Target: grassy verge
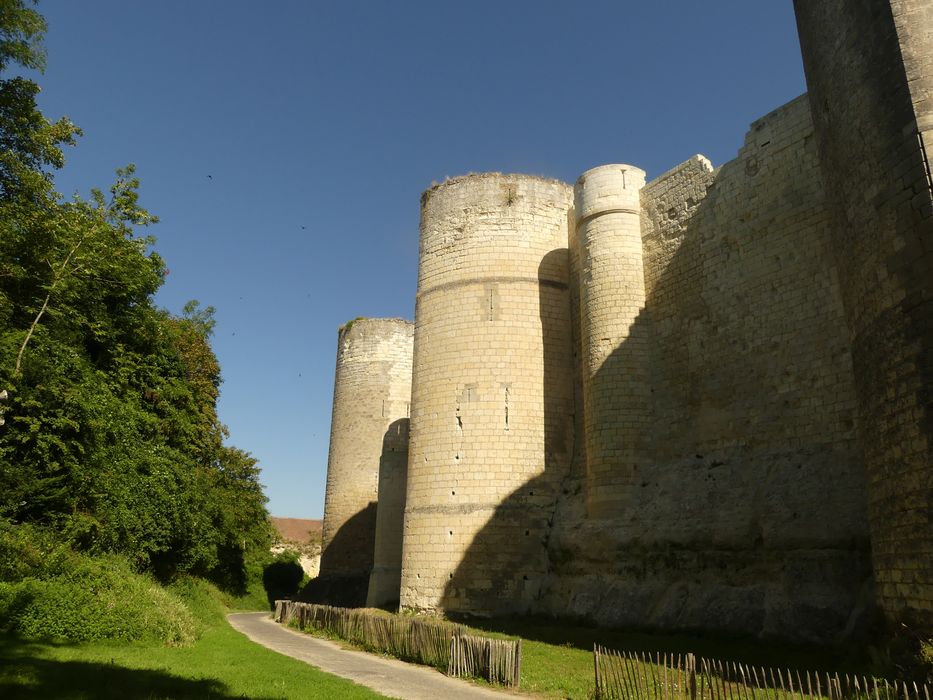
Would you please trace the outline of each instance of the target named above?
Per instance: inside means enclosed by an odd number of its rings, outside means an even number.
[[[513,618],[496,620],[458,620],[484,633],[499,633],[522,638],[522,691],[542,697],[581,699],[592,698],[594,691],[593,644],[597,643],[612,649],[649,653],[693,653],[713,658],[752,664],[788,668],[866,672],[865,659],[847,649],[812,648],[773,643],[765,643],[747,639],[696,635],[648,633],[601,629],[538,618]]]
[[[484,636],[522,638],[521,693],[544,698],[588,699],[594,696],[593,647],[595,643],[614,649],[647,654],[680,654],[693,653],[699,656],[760,666],[828,671],[867,673],[866,659],[848,649],[802,647],[784,644],[759,642],[745,638],[680,634],[667,634],[601,629],[547,619],[526,617],[496,620],[462,619],[455,620]],[[365,644],[341,639],[341,644],[369,652]],[[333,639],[334,635],[309,628],[306,632]],[[375,615],[391,615],[382,611],[370,610]]]
[[[0,697],[6,700],[60,698],[64,700],[92,699],[117,700],[180,698],[223,700],[229,698],[275,699],[288,698],[380,698],[384,696],[257,645],[231,628],[223,617],[214,615],[208,620],[199,639],[189,646],[171,647],[156,643],[62,643],[29,641],[10,636],[0,636]]]

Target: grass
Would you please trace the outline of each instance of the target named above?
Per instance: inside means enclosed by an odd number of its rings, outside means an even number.
[[[9,636],[0,636],[0,697],[6,700],[60,698],[64,700],[92,699],[121,700],[176,698],[223,700],[230,698],[251,698],[256,700],[322,698],[370,699],[384,697],[353,683],[322,672],[304,663],[276,653],[252,642],[231,628],[225,619],[216,617],[207,623],[200,638],[190,646],[170,647],[155,643],[65,643],[28,641]]]
[[[847,648],[816,648],[755,641],[747,638],[637,632],[605,629],[559,622],[545,618],[524,617],[493,620],[471,618],[454,620],[485,636],[522,638],[521,692],[543,698],[589,699],[594,696],[593,648],[594,642],[612,649],[655,654],[685,654],[690,652],[707,658],[732,661],[759,666],[816,670],[866,673],[866,659]],[[341,639],[347,646],[367,650],[366,646]],[[308,633],[335,638],[321,630],[307,629]],[[369,610],[373,615],[392,615],[383,611]]]
[[[483,633],[498,633],[522,638],[522,657],[521,690],[545,698],[588,699],[594,695],[593,644],[597,643],[612,649],[649,653],[693,653],[707,657],[751,664],[817,670],[831,670],[866,673],[865,660],[847,649],[815,648],[763,642],[743,638],[638,632],[604,629],[568,623],[564,624],[551,619],[528,617],[488,620],[458,620]]]

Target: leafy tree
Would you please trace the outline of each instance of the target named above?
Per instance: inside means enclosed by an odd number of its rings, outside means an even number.
[[[210,343],[214,309],[190,303],[180,318],[155,307],[153,297],[165,278],[165,262],[152,250],[153,238],[136,232],[158,220],[139,205],[139,183],[132,165],[120,170],[108,193],[93,189],[89,198],[64,201],[53,190],[52,172],[63,164],[62,146],[73,144],[79,130],[65,118],[50,123],[35,106],[38,86],[22,77],[0,79],[0,385],[10,392],[4,426],[0,428],[0,519],[51,526],[78,547],[97,553],[118,552],[165,580],[185,571],[212,578],[231,589],[243,589],[248,551],[268,548],[270,532],[255,458],[222,442],[227,433],[215,411],[222,376]],[[42,69],[44,20],[22,0],[0,0],[0,72],[15,64]]]

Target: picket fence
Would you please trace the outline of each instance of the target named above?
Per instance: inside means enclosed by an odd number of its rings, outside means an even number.
[[[646,700],[932,700],[930,686],[904,682],[894,682],[845,674],[834,674],[756,666],[703,658],[690,654],[649,654],[614,651],[594,644],[594,665],[597,699]]]
[[[400,659],[435,667],[454,677],[479,677],[494,683],[518,687],[520,682],[521,640],[505,640],[470,634],[465,626],[441,620],[390,615],[367,609],[352,609],[284,600],[276,600],[274,616],[275,621],[303,630],[314,629],[347,640],[370,650],[391,655]]]

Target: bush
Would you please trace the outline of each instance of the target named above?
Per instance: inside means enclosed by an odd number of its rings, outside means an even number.
[[[297,593],[304,577],[304,573],[296,553],[291,551],[286,551],[277,555],[270,564],[265,567],[263,574],[263,583],[266,593],[270,609],[274,607],[274,600],[290,597]]]
[[[181,644],[193,641],[198,634],[198,626],[194,617],[182,601],[175,597],[150,577],[134,573],[125,560],[117,556],[89,557],[75,555],[70,560],[68,570],[48,578],[29,577],[17,582],[0,583],[0,630],[15,633],[26,638],[58,638],[73,641],[112,639],[127,641],[144,640]]]

